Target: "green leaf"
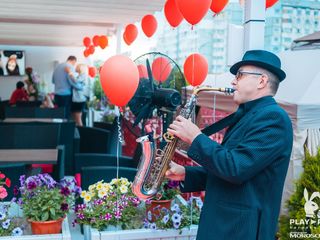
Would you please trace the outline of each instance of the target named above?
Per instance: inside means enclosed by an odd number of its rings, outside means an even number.
[[[41,221],[47,221],[49,218],[49,213],[48,212],[44,212],[41,217]]]

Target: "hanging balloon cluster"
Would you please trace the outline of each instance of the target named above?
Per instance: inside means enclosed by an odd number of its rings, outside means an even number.
[[[83,53],[85,57],[87,57],[93,54],[94,54],[95,50],[95,46],[96,47],[100,46],[101,49],[103,49],[107,47],[108,45],[108,40],[107,36],[104,35],[100,36],[95,35],[92,39],[92,42],[91,39],[88,37],[84,37],[83,41],[83,45],[86,47]]]

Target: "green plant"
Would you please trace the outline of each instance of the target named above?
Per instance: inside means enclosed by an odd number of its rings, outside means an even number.
[[[179,186],[179,182],[178,181],[164,180],[161,185],[160,192],[159,190],[155,196],[154,196],[153,200],[169,200],[173,199],[179,194],[180,194]]]
[[[84,204],[77,205],[75,209],[76,217],[73,223],[86,224],[98,229],[98,230],[102,230],[109,226],[121,226],[122,229],[132,229],[141,228],[145,210],[138,198],[134,196],[131,190],[131,183],[125,178],[121,178],[119,179],[114,179],[109,183],[105,183],[102,181],[97,182],[96,184],[90,185],[88,191],[82,191],[81,196],[84,200]]]
[[[74,204],[75,198],[80,192],[80,188],[76,186],[74,179],[68,179],[64,178],[58,183],[48,174],[37,174],[39,175],[29,177],[25,180],[25,174],[20,177],[20,186],[19,190],[21,194],[21,198],[17,201],[21,206],[23,211],[26,218],[33,221],[45,221],[56,220],[66,215]]]
[[[296,222],[292,222],[292,220],[306,220],[307,218],[306,213],[304,207],[306,200],[304,196],[304,190],[306,189],[309,193],[309,198],[312,192],[320,192],[320,148],[319,148],[316,156],[311,156],[307,150],[306,155],[303,164],[304,171],[299,179],[296,183],[296,187],[294,193],[287,202],[288,212],[288,216],[280,216],[279,227],[279,236],[281,240],[296,239],[291,237],[290,236],[290,232],[309,233],[320,233],[320,226],[318,223],[320,220],[320,212],[318,208],[314,213],[315,213],[312,224],[309,217],[309,224],[297,224]],[[315,197],[312,201],[320,207],[320,199]],[[310,239],[315,239],[313,238],[307,238]]]

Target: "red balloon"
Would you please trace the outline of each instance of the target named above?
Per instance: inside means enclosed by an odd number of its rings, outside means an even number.
[[[138,87],[139,81],[139,72],[137,67],[133,61],[129,58],[125,56],[121,55],[117,55],[108,59],[103,65],[100,71],[100,78],[101,84],[105,94],[111,102],[113,104],[120,107],[126,105],[130,100],[133,96]]]
[[[279,1],[277,0],[266,0],[266,8],[270,8],[271,7],[276,3]]]
[[[83,42],[83,43],[85,47],[89,47],[89,46],[91,43],[91,39],[88,37],[84,37]]]
[[[128,46],[129,45],[133,42],[134,42],[137,37],[138,33],[138,31],[137,27],[133,24],[130,24],[126,26],[124,34],[124,36],[125,34],[124,39]]]
[[[152,73],[155,80],[161,83],[167,80],[171,72],[172,68],[168,59],[164,57],[159,57],[153,61],[152,66]]]
[[[146,36],[150,38],[155,32],[157,28],[157,22],[156,18],[152,15],[145,15],[142,20],[141,23],[142,29]]]
[[[168,22],[172,27],[176,27],[180,24],[183,19],[183,17],[178,8],[176,4],[175,0],[167,0],[166,4],[165,2],[164,10],[165,16]]]
[[[225,7],[228,3],[229,0],[212,0],[212,2],[210,8],[213,12],[217,14],[221,12]]]
[[[91,54],[94,54],[95,50],[95,49],[94,45],[90,45],[88,48],[88,52]]]
[[[99,46],[99,38],[101,38],[97,35],[95,35],[92,39],[93,44],[95,47]]]
[[[202,1],[196,0],[176,0],[176,3],[179,10],[183,16],[190,24],[194,25],[201,21],[201,20],[206,14],[211,4],[211,0],[200,0]]]
[[[83,53],[85,57],[88,57],[90,54],[89,50],[90,49],[86,48]]]
[[[146,66],[145,66],[141,64],[140,63],[137,67],[139,72],[139,76],[140,80],[142,78],[148,78],[148,75]]]
[[[96,74],[97,71],[95,67],[88,67],[88,75],[93,78],[97,75]]]
[[[108,40],[107,36],[103,35],[99,37],[99,45],[101,48],[102,49],[103,49],[108,46]]]
[[[193,86],[197,86],[201,84],[205,79],[208,73],[208,63],[206,59],[206,58],[199,54],[195,53],[187,57],[184,64],[184,74],[186,78],[187,81]]]

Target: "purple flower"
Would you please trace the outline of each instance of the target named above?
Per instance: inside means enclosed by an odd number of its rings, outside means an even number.
[[[14,196],[17,196],[19,194],[19,190],[17,186],[14,186],[13,191]]]
[[[116,219],[120,219],[122,215],[122,212],[118,210],[114,212],[114,215]]]
[[[106,213],[106,216],[105,214],[104,219],[108,221],[112,219],[112,215],[110,213]]]
[[[62,203],[61,206],[61,210],[63,211],[67,211],[69,209],[69,205],[66,203]]]
[[[27,184],[27,189],[30,190],[35,189],[37,186],[35,182],[31,181]]]
[[[24,186],[25,182],[25,175],[21,175],[19,179],[21,187],[22,186]]]
[[[76,214],[79,219],[82,220],[85,218],[83,213],[78,213]]]
[[[62,189],[61,187],[60,193],[65,196],[69,196],[70,195],[70,191],[68,187],[63,187]]]
[[[179,185],[179,181],[175,181],[169,180],[167,184],[168,187],[171,188],[177,188]]]
[[[165,225],[169,220],[170,218],[168,214],[164,216],[162,220],[162,221]]]

